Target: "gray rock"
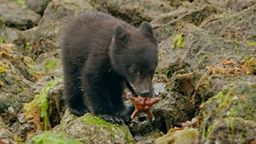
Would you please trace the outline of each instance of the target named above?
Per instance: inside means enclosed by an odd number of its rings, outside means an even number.
[[[231,83],[227,85],[213,97],[208,100],[201,106],[201,110],[199,115],[199,119],[201,119],[201,126],[200,130],[201,136],[201,144],[220,143],[249,143],[256,139],[256,116],[255,118],[256,112],[256,108],[255,104],[256,100],[255,78],[251,77],[251,78],[246,80],[244,79],[240,79]]]
[[[14,2],[7,0],[0,0],[1,5],[0,6],[0,17],[8,27],[13,27],[22,30],[28,29],[33,27],[36,26],[39,21],[41,17],[41,16],[32,11],[20,6]]]
[[[197,144],[198,135],[198,130],[193,128],[183,128],[185,129],[179,128],[172,128],[174,129],[170,129],[167,134],[155,140],[155,144],[167,144],[171,143],[176,144]]]
[[[126,21],[135,25],[139,25],[142,21],[150,21],[159,16],[172,10],[175,8],[171,6],[171,2],[167,0],[139,0],[141,1],[135,0],[90,0],[90,2],[97,10],[104,11],[110,13],[114,16],[118,17]]]
[[[44,11],[46,8],[49,2],[49,0],[26,0],[26,6],[30,9],[36,12],[37,13],[41,14],[41,16],[44,12]]]
[[[256,4],[256,1],[254,0],[220,0],[222,1],[218,0],[194,0],[193,3],[197,5],[210,4],[215,6],[218,7],[233,11],[238,12],[236,11],[240,11],[246,9],[251,6],[255,4]]]
[[[85,115],[81,117],[77,117],[73,115],[68,111],[67,110],[61,122],[61,124],[54,129],[54,133],[58,133],[59,132],[63,133],[72,138],[76,138],[76,140],[78,140],[83,143],[87,143],[108,144],[116,143],[125,144],[130,144],[134,143],[132,136],[129,131],[128,127],[124,125],[120,125],[114,124],[107,122],[100,118],[92,115],[93,114],[85,114]]]
[[[255,49],[251,48],[254,46],[248,46],[248,45],[238,41],[225,39],[213,36],[207,31],[196,26],[192,24],[185,24],[180,30],[178,29],[171,37],[164,41],[159,44],[159,55],[160,61],[158,66],[159,70],[166,68],[172,68],[176,66],[176,70],[169,69],[173,73],[179,70],[184,68],[184,66],[191,71],[195,70],[200,71],[205,69],[207,65],[216,64],[219,62],[229,58],[233,58],[237,59],[241,58],[245,55],[252,55],[255,53]]]
[[[38,26],[32,29],[25,32],[24,33],[25,40],[30,42],[32,47],[29,53],[33,58],[38,58],[38,56],[53,49],[59,48],[60,39],[61,35],[61,28],[68,22],[70,18],[82,12],[88,11],[92,11],[94,9],[93,8],[89,3],[82,0],[73,1],[65,0],[52,0],[54,1],[50,1]]]
[[[23,102],[27,102],[31,100],[33,95],[32,90],[31,92],[30,88],[32,84],[32,81],[36,79],[34,74],[28,66],[32,63],[26,62],[26,57],[20,53],[18,51],[16,46],[12,44],[0,44],[0,60],[1,58],[0,67],[1,70],[0,75],[0,89],[1,87],[0,96],[0,103],[1,101],[0,107],[2,108],[1,111],[6,111],[10,105],[11,106],[16,110],[14,111],[18,111],[22,108]]]
[[[15,142],[15,135],[8,130],[9,129],[3,128],[1,129],[0,130],[0,143],[9,144],[14,144]]]
[[[155,118],[156,123],[155,124],[157,128],[164,132],[167,132],[170,128],[181,124],[181,122],[184,122],[190,119],[191,118],[191,114],[193,114],[194,108],[194,107],[193,103],[189,101],[190,100],[186,97],[176,92],[169,92],[169,94],[167,95],[162,99],[154,106],[153,113],[156,118]]]
[[[197,26],[198,26],[205,20],[212,15],[214,15],[220,13],[222,11],[215,7],[207,5],[205,5],[201,7],[188,6],[190,7],[180,7],[177,9],[166,14],[162,15],[155,19],[151,22],[153,26],[155,34],[156,34],[158,40],[161,41],[166,39],[171,36],[172,36],[176,29],[182,27],[183,24],[186,23],[191,23]]]
[[[238,41],[243,41],[246,45],[250,46],[254,46],[254,50],[256,47],[256,45],[250,44],[250,42],[255,42],[256,40],[256,28],[255,30],[256,24],[256,18],[255,13],[256,9],[256,5],[254,5],[249,8],[244,10],[237,13],[232,14],[224,13],[220,15],[217,15],[206,20],[201,26],[202,28],[207,30],[212,34],[217,36],[218,37],[222,37],[225,39],[230,39]]]
[[[7,27],[3,21],[1,19],[0,21],[0,43],[4,43],[3,42],[7,43],[16,42],[20,40],[21,38],[21,36],[20,31],[12,28]]]

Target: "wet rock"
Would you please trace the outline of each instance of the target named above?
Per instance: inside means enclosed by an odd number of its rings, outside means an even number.
[[[1,128],[0,131],[0,143],[7,144],[14,144],[15,142],[15,135],[9,131],[9,130],[5,128]]]
[[[170,129],[167,134],[155,140],[155,144],[171,144],[169,143],[176,144],[194,144],[198,142],[198,140],[199,134],[197,129],[191,128],[186,128],[182,129],[178,128],[172,128],[174,129]]]
[[[35,0],[26,0],[26,6],[30,9],[36,12],[37,14],[38,12],[41,16],[44,12],[44,11],[46,8],[49,2],[49,0],[39,0],[41,1]]]
[[[73,17],[73,16],[82,12],[88,11],[92,11],[94,9],[93,8],[89,3],[82,0],[73,1],[65,0],[54,0],[50,1],[38,26],[32,29],[25,32],[24,35],[27,42],[31,43],[31,49],[28,53],[35,59],[39,57],[42,54],[51,50],[59,48],[60,38],[61,32],[61,28],[67,24],[69,18]]]
[[[61,94],[62,90],[60,86],[63,79],[57,78],[56,79],[52,79],[44,81],[41,81],[45,83],[46,84],[42,84],[43,86],[40,90],[40,92],[37,92],[38,94],[34,96],[34,98],[31,102],[27,103],[25,103],[23,108],[24,110],[24,115],[27,122],[33,122],[36,127],[36,131],[42,130],[46,130],[50,129],[60,122],[62,115],[61,113],[64,105],[63,104],[63,100],[61,104]]]
[[[8,0],[1,0],[0,11],[0,17],[5,23],[8,27],[11,27],[16,28],[22,30],[28,29],[33,27],[36,26],[39,21],[41,17],[41,16],[37,14],[32,11],[27,9],[20,6],[16,3]]]
[[[233,40],[229,40],[213,36],[207,31],[196,26],[192,24],[185,24],[181,29],[177,29],[169,39],[162,41],[159,45],[159,55],[160,61],[158,67],[159,70],[170,71],[173,73],[180,70],[185,68],[188,72],[199,71],[206,71],[207,66],[218,63],[227,59],[233,58],[239,60],[245,55],[249,56],[255,54],[255,49],[253,49],[253,46],[249,46],[246,44]],[[174,72],[173,67],[176,68]]]
[[[194,110],[194,106],[192,102],[190,102],[188,98],[176,92],[169,92],[168,95],[167,95],[156,104],[154,108],[153,113],[155,117],[155,123],[153,123],[158,129],[165,133],[167,132],[167,130],[174,126],[182,124],[180,123],[191,119],[193,116]]]
[[[0,129],[5,128],[6,128],[6,125],[1,117],[0,118]]]
[[[246,120],[239,118],[235,118],[229,117],[231,118],[225,118],[216,120],[214,124],[209,127],[209,129],[210,129],[205,141],[204,141],[200,143],[207,144],[220,142],[218,143],[230,143],[239,144],[241,143],[254,144],[254,143],[256,139],[256,125],[255,121]]]
[[[150,122],[145,113],[140,113],[129,125],[129,127],[133,135],[137,137],[138,136],[145,136],[155,131],[159,131],[163,133],[165,133],[172,127],[177,125],[181,125],[181,123],[186,121],[192,118],[194,113],[195,109],[193,102],[191,102],[187,95],[185,95],[174,90],[174,88],[170,89],[175,85],[173,84],[172,86],[168,85],[168,81],[164,83],[154,83],[155,95],[160,97],[160,101],[154,105],[152,109],[153,114],[154,118]],[[189,90],[184,88],[184,90],[184,91]]]
[[[112,0],[104,1],[106,0],[90,0],[90,2],[97,10],[104,11],[110,13],[114,16],[118,17],[126,21],[135,25],[139,25],[142,21],[150,21],[156,18],[165,13],[169,12],[170,10],[174,10],[174,9],[171,5],[172,2],[167,0],[157,0],[159,1],[151,0],[139,0],[141,1],[133,0],[122,0],[118,1]],[[178,1],[175,2],[179,3]]]
[[[197,5],[208,4],[214,5],[214,6],[222,8],[229,10],[235,11],[235,12],[243,10],[255,4],[256,4],[256,1],[254,0],[221,0],[223,1],[215,0],[194,0],[194,2],[193,3]]]
[[[16,110],[14,111],[19,111],[22,106],[22,103],[31,100],[32,92],[30,89],[31,84],[32,86],[32,81],[35,80],[34,74],[30,71],[31,69],[25,64],[23,55],[17,51],[17,49],[13,44],[9,44],[5,43],[7,44],[0,44],[0,59],[1,57],[0,66],[0,91],[1,111],[5,111],[9,110],[7,108],[11,106]]]
[[[44,132],[42,133],[41,133],[35,136],[29,141],[26,143],[33,144],[47,144],[51,143],[68,144],[83,144],[77,140],[70,138],[69,138],[66,136],[62,134],[55,134],[48,132]]]
[[[255,13],[256,9],[256,5],[254,5],[249,8],[238,13],[230,14],[224,13],[220,15],[216,15],[215,17],[210,18],[204,22],[201,26],[203,28],[207,30],[212,34],[217,36],[218,37],[222,37],[225,39],[230,39],[238,41],[243,41],[246,45],[255,49],[256,45],[252,42],[256,42],[256,29],[255,31],[256,23]]]
[[[16,30],[17,29],[10,28],[5,25],[4,20],[3,22],[0,18],[0,43],[10,43],[19,41],[21,38],[20,31]]]
[[[140,136],[135,136],[134,138],[136,142],[136,144],[154,144],[155,139],[157,139],[159,137],[163,136],[163,133],[159,131],[154,131],[146,135]]]
[[[256,109],[255,105],[256,99],[255,94],[256,90],[255,85],[255,78],[249,78],[251,79],[246,79],[235,81],[223,87],[222,91],[219,91],[219,93],[207,101],[201,106],[201,110],[199,115],[199,119],[201,119],[201,126],[200,130],[201,136],[201,143],[217,143],[215,142],[224,143],[249,143],[256,139],[255,135],[255,126],[256,128],[255,121]]]
[[[207,5],[205,6],[199,7],[199,8],[191,6],[189,7],[180,7],[177,9],[159,17],[155,19],[151,22],[153,26],[155,34],[156,34],[157,38],[159,41],[164,40],[173,35],[174,31],[178,28],[183,26],[180,24],[188,23],[192,23],[197,26],[198,26],[206,19],[210,16],[213,15],[220,13],[221,13],[221,10],[217,9],[218,8],[211,6]]]
[[[75,138],[81,142],[84,143],[110,144],[115,143],[134,143],[133,139],[131,135],[127,126],[114,124],[107,122],[100,118],[92,115],[93,114],[85,114],[85,115],[81,117],[77,117],[73,115],[68,111],[67,110],[62,120],[60,125],[56,127],[53,131],[56,133],[60,132],[72,138]]]

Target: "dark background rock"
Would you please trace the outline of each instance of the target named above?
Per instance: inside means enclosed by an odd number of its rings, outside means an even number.
[[[41,16],[32,11],[25,8],[12,1],[8,0],[1,0],[0,3],[0,19],[2,19],[5,23],[7,26],[17,28],[15,29],[25,30],[33,27],[37,25],[41,17]]]
[[[220,38],[212,35],[208,31],[191,24],[186,24],[175,31],[171,37],[164,41],[159,44],[159,54],[160,62],[158,68],[161,69],[172,67],[172,65],[187,65],[192,71],[196,70],[198,71],[205,70],[206,66],[213,65],[211,64],[216,64],[220,61],[230,58],[241,59],[245,55],[254,55],[255,49],[251,46],[245,44],[239,41]],[[174,43],[181,40],[184,46],[175,48]],[[184,36],[178,40],[175,40],[175,37],[179,36],[181,34]]]
[[[239,42],[244,41],[245,44],[249,45],[248,43],[255,41],[256,41],[256,28],[255,30],[256,24],[256,18],[255,14],[256,10],[256,5],[254,5],[243,11],[233,14],[229,14],[225,13],[221,15],[216,15],[216,17],[213,17],[205,21],[201,26],[204,29],[208,30],[210,33],[219,37],[223,37],[225,39],[235,40]],[[256,49],[255,45],[253,48]]]
[[[150,21],[155,18],[159,17],[161,15],[175,9],[171,6],[171,2],[167,0],[156,0],[158,1],[152,0],[139,0],[141,1],[133,0],[121,0],[117,1],[113,0],[89,0],[91,5],[97,9],[98,10],[110,13],[115,16],[120,18],[128,22],[138,26],[141,22],[146,21]]]
[[[170,12],[169,14],[163,15],[152,21],[152,24],[157,37],[159,41],[160,41],[164,40],[173,35],[174,31],[178,28],[182,26],[182,24],[187,23],[191,23],[197,26],[198,26],[206,19],[210,16],[213,15],[221,13],[221,10],[213,6],[205,5],[198,8],[194,7],[187,8],[185,7],[180,7],[174,11]]]
[[[3,22],[0,18],[0,38],[1,43],[5,42],[6,43],[14,43],[20,40],[21,39],[21,35],[19,30],[12,28],[6,26],[4,20]]]
[[[255,83],[255,78],[251,78],[247,80],[244,79],[236,81],[230,84],[225,86],[218,94],[211,98],[205,103],[203,105],[199,116],[202,121],[201,128],[201,143],[216,143],[216,141],[223,143],[250,143],[251,140],[255,139],[255,118],[256,110],[255,106],[256,98],[255,92],[256,94]]]
[[[72,1],[52,0],[54,1],[50,1],[44,13],[44,14],[37,27],[34,28],[26,31],[24,33],[25,40],[31,43],[31,50],[27,53],[35,59],[39,57],[42,54],[51,50],[59,48],[60,41],[61,29],[68,23],[69,19],[70,18],[82,12],[91,11],[95,9],[89,4],[89,3],[82,0]]]
[[[194,2],[196,5],[209,4],[225,9],[235,11],[237,11],[235,12],[240,11],[246,9],[251,6],[255,4],[256,4],[256,1],[254,0],[194,0],[193,4]]]
[[[41,15],[43,15],[44,11],[46,8],[50,0],[26,0],[26,6],[30,9]]]

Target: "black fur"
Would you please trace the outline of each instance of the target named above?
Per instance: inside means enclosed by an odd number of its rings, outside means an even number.
[[[137,29],[124,22],[104,13],[96,12],[82,14],[77,17],[66,27],[61,44],[62,48],[64,71],[64,91],[67,104],[72,113],[80,116],[87,112],[91,112],[102,117],[107,120],[114,122],[121,122],[121,117],[125,109],[122,97],[123,92],[127,82],[133,86],[135,92],[141,95],[148,96],[152,95],[152,79],[158,62],[157,55],[157,45],[151,26],[145,22],[142,24],[140,29]]]

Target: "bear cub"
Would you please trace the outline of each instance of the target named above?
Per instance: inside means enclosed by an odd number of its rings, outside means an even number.
[[[114,123],[119,123],[123,121],[125,115],[127,115],[122,95],[123,95],[124,89],[128,87],[134,94],[149,97],[153,95],[152,80],[156,68],[158,63],[158,56],[157,41],[153,33],[152,28],[148,22],[143,22],[138,29],[125,22],[105,13],[97,12],[90,12],[81,14],[73,19],[64,30],[64,32],[61,45],[62,49],[64,76],[64,94],[68,107],[73,114],[80,116],[88,112],[92,113]]]

